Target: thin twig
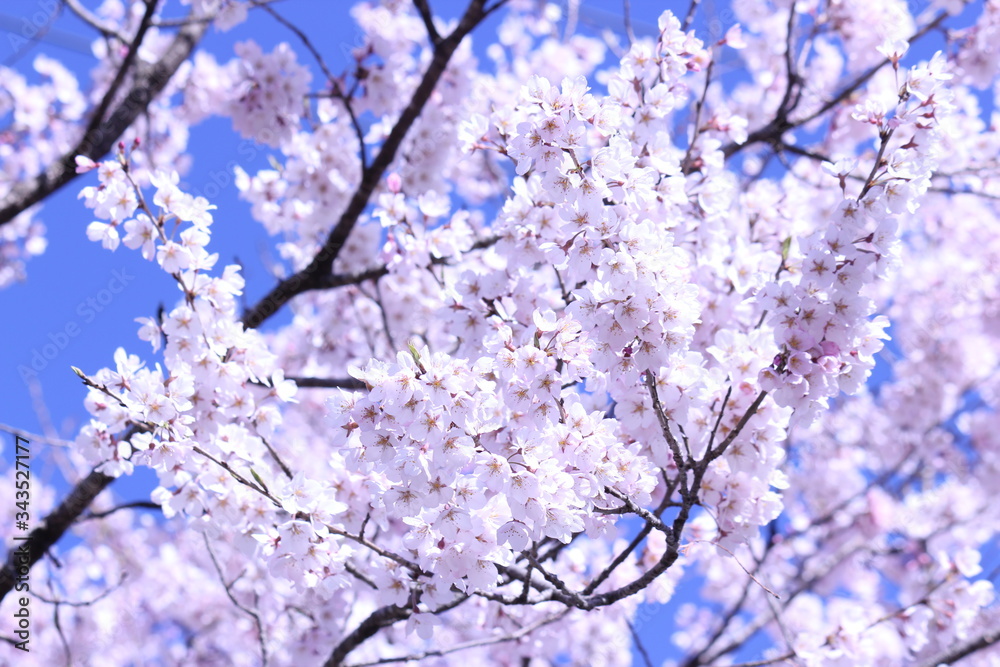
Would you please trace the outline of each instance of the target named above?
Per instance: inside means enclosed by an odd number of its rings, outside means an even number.
[[[279,14],[273,8],[265,4],[260,5],[260,8],[269,14],[277,21],[295,34],[314,58],[328,81],[334,81],[335,78],[327,66],[322,56],[312,43],[308,36],[294,24]]]
[[[730,432],[717,449],[706,454],[705,460],[711,461],[721,456],[732,443],[737,438],[751,418],[755,415],[768,394],[766,391],[761,391],[751,405],[744,414],[734,429]]]
[[[705,104],[714,66],[714,54],[706,69],[704,84],[700,98],[696,102],[692,127],[692,136],[681,163],[682,169],[685,174],[691,173],[694,170],[691,159],[694,148],[701,133],[700,122],[702,112]]]
[[[711,432],[708,447],[708,451],[711,451],[714,444],[718,429],[721,423],[727,405],[732,392],[732,384],[728,388],[719,411],[715,424]]]
[[[61,3],[67,7],[80,19],[98,31],[106,38],[113,38],[124,44],[128,43],[129,39],[112,26],[105,23],[77,0],[61,0]]]
[[[266,438],[261,438],[268,451],[277,463],[287,478],[292,479],[294,475],[289,467],[285,463],[273,448]]]
[[[30,442],[38,442],[54,446],[64,447],[68,447],[74,444],[70,441],[59,439],[53,439],[42,435],[36,434],[13,427],[6,424],[0,423],[0,431],[4,431],[21,438]]]
[[[682,24],[682,31],[687,32],[690,28],[693,22],[697,10],[702,0],[691,0],[686,15]]]
[[[442,39],[433,22],[433,13],[427,0],[414,0],[414,4],[423,22],[432,45],[436,46]]]
[[[404,656],[390,657],[362,663],[354,663],[349,667],[371,667],[378,665],[402,662],[418,661],[432,657],[440,657],[468,649],[515,641],[529,635],[540,628],[560,620],[568,614],[569,610],[565,609],[504,635],[496,637],[488,637],[476,640],[472,640],[447,648],[429,650]]]
[[[254,620],[258,633],[258,641],[261,652],[262,666],[267,667],[268,661],[268,655],[266,647],[266,637],[261,619],[259,613],[248,608],[238,601],[235,597],[232,591],[232,583],[226,583],[224,574],[215,554],[207,535],[203,533],[203,536],[207,552],[222,584],[223,584],[226,595],[237,608],[247,614]]]
[[[128,509],[146,509],[158,511],[162,510],[161,505],[148,501],[135,501],[115,506],[105,511],[93,512],[89,512],[81,516],[78,521],[79,522],[107,517],[121,510]]]
[[[704,543],[709,544],[726,552],[731,556],[736,563],[748,576],[756,584],[763,590],[775,599],[780,599],[780,596],[756,578],[755,574],[745,567],[736,555],[732,551],[718,543],[701,540],[691,540],[692,543]]]
[[[117,583],[111,586],[90,600],[80,601],[61,600],[48,598],[44,595],[36,591],[32,591],[32,595],[36,598],[46,603],[72,607],[86,607],[94,604],[107,597],[122,586],[127,576],[127,572],[122,572],[121,577]]]
[[[895,130],[894,128],[884,130],[881,134],[881,142],[870,173],[856,201],[860,202],[874,185],[876,176],[879,170],[882,166],[882,159],[891,138]]]
[[[634,643],[636,649],[640,654],[646,667],[653,667],[653,664],[649,654],[642,641],[631,620],[627,620],[626,622]]]
[[[630,0],[623,0],[623,16],[625,32],[630,47],[635,41],[635,36],[632,25],[632,21],[630,4]]]

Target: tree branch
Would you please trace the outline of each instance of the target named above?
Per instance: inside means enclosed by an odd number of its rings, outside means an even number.
[[[277,21],[295,34],[303,44],[306,49],[312,54],[317,63],[329,82],[335,81],[335,79],[325,62],[322,56],[312,43],[308,36],[294,24],[279,14],[272,8],[269,5],[263,4],[258,6],[272,16]]]
[[[429,5],[428,0],[414,0],[414,4],[424,24],[430,40],[435,47],[440,43],[442,39],[433,22],[433,13]]]
[[[682,25],[682,31],[687,32],[690,28],[693,22],[697,10],[702,0],[691,0]]]
[[[355,390],[361,390],[366,388],[366,385],[360,380],[353,378],[326,378],[298,377],[290,376],[285,379],[293,381],[299,388],[339,388]]]
[[[401,620],[408,618],[412,612],[411,608],[393,605],[379,608],[366,619],[352,632],[339,643],[325,663],[323,667],[341,667],[345,658],[356,648],[383,628],[390,626]]]
[[[136,501],[115,506],[108,510],[97,512],[89,512],[80,517],[79,521],[83,521],[102,518],[109,516],[121,510],[128,509],[146,509],[158,511],[162,510],[161,505],[148,501]]]
[[[62,4],[66,6],[80,19],[101,33],[105,38],[114,38],[118,40],[123,44],[128,42],[127,38],[119,32],[112,26],[106,24],[97,16],[92,13],[77,0],[61,0]]]
[[[18,542],[8,552],[6,562],[0,572],[0,601],[14,588],[19,571],[23,571],[25,566],[29,568],[39,561],[73,524],[101,492],[114,481],[114,478],[99,472],[95,469],[86,478],[79,482],[59,506],[44,519],[40,526],[31,531],[26,540]],[[26,555],[26,560],[21,559]]]
[[[765,143],[774,144],[780,142],[783,134],[787,131],[806,124],[821,116],[849,98],[857,90],[886,65],[892,61],[886,58],[863,72],[849,83],[836,95],[806,117],[790,120],[788,116],[795,108],[794,103],[784,109],[780,108],[775,117],[767,124],[749,134],[745,142],[741,144],[731,142],[722,148],[724,155],[728,158],[754,143]],[[943,10],[930,22],[918,30],[907,40],[911,45],[925,35],[939,26],[949,15]]]
[[[321,287],[323,279],[330,274],[334,262],[369,201],[383,175],[393,161],[407,133],[421,113],[459,44],[489,14],[484,8],[485,0],[472,0],[455,30],[435,46],[432,59],[409,103],[400,116],[376,157],[362,175],[361,180],[348,205],[322,247],[308,266],[278,284],[243,316],[243,323],[248,327],[258,327],[295,296],[304,292]]]
[[[977,637],[956,645],[920,663],[920,667],[936,667],[940,665],[950,665],[976,652],[994,645],[1000,642],[1000,625],[981,634]]]
[[[139,116],[145,113],[150,103],[165,87],[178,68],[189,56],[203,36],[209,24],[205,22],[194,22],[181,29],[159,62],[152,67],[142,68],[137,72],[129,92],[108,116],[104,117],[124,78],[124,72],[137,55],[139,43],[150,23],[145,20],[115,81],[94,113],[83,136],[75,146],[41,173],[16,185],[0,203],[0,225],[7,223],[31,206],[43,200],[77,177],[75,157],[81,154],[97,161],[108,153],[123,134]],[[150,2],[147,7],[156,3]]]
[[[259,613],[243,605],[237,600],[232,591],[232,586],[235,582],[226,583],[224,573],[216,557],[207,535],[203,533],[205,547],[220,581],[224,587],[225,593],[234,606],[248,615],[253,619],[258,632],[258,641],[261,653],[261,663],[262,667],[267,667],[268,663],[268,655],[266,645],[266,637],[263,624],[260,617]]]

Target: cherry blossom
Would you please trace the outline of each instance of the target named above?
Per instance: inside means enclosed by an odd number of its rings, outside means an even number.
[[[33,627],[41,660],[121,663],[355,665],[390,663],[630,665],[656,638],[677,664],[990,664],[997,654],[996,564],[998,452],[1000,242],[992,232],[1000,189],[994,100],[997,66],[987,46],[998,22],[996,3],[733,3],[729,25],[714,25],[697,2],[604,32],[586,25],[587,5],[471,0],[456,19],[441,19],[427,0],[360,2],[349,12],[360,37],[331,61],[319,30],[290,24],[270,3],[196,0],[181,28],[155,3],[108,0],[96,10],[67,5],[101,35],[90,87],[49,56],[35,57],[32,76],[1,66],[0,114],[10,118],[0,137],[0,287],[25,278],[30,257],[45,251],[47,176],[79,178],[79,237],[108,251],[141,255],[179,295],[175,302],[141,312],[105,368],[76,369],[88,418],[66,451],[67,479],[81,477],[68,510],[48,485],[39,497],[58,535],[34,535],[33,600],[45,608]],[[268,170],[236,165],[232,177],[246,210],[235,213],[181,185],[198,146],[188,145],[188,128],[214,115],[273,152]],[[264,226],[278,257],[268,294],[252,293],[213,232],[247,216]],[[171,65],[156,94],[101,152],[94,150],[90,108],[102,113],[150,68]],[[99,492],[144,467],[158,480],[142,515]],[[292,31],[270,52],[240,34],[252,11]],[[237,36],[233,53],[189,52],[210,26]],[[72,524],[79,544],[53,544]]]

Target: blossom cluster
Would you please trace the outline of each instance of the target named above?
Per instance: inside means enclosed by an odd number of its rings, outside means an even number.
[[[1000,515],[989,493],[1000,478],[998,447],[1000,242],[982,229],[997,218],[999,124],[985,121],[978,92],[999,68],[983,47],[996,29],[995,2],[970,27],[946,31],[948,48],[922,61],[914,46],[964,5],[945,1],[914,17],[905,3],[736,3],[727,30],[664,12],[656,21],[628,26],[625,36],[572,34],[586,8],[513,1],[487,50],[444,38],[487,12],[474,0],[460,21],[439,21],[423,2],[362,2],[350,12],[360,31],[339,77],[324,61],[321,42],[305,42],[322,78],[286,43],[269,52],[245,40],[227,64],[202,51],[186,63],[107,159],[75,155],[90,242],[137,252],[179,289],[177,301],[137,321],[146,352],[120,347],[108,368],[84,373],[88,419],[67,455],[74,466],[119,478],[145,465],[159,476],[150,500],[167,521],[131,517],[102,499],[76,525],[85,542],[45,568],[48,605],[68,591],[96,602],[62,605],[36,629],[54,647],[72,645],[82,659],[250,664],[372,664],[383,662],[621,665],[654,626],[692,665],[721,664],[770,637],[761,660],[819,665],[952,662],[999,619],[989,574]],[[181,187],[189,127],[214,114],[229,118],[236,134],[274,149],[268,169],[236,166],[234,183],[251,214],[276,240],[278,286],[256,306],[245,304],[242,268],[220,265],[212,230],[230,223],[210,201]],[[40,86],[0,67],[0,112],[14,119],[0,140],[0,196],[74,146],[87,102],[69,71],[39,56]],[[104,31],[92,102],[114,81],[148,5],[109,0],[91,17]],[[23,273],[20,261],[44,248],[39,212],[29,207],[0,231],[0,286]],[[263,4],[239,0],[191,0],[192,11],[231,31]],[[150,23],[133,78],[168,51],[170,20]],[[669,604],[672,634],[645,614]],[[139,633],[114,644],[113,629],[127,622]],[[259,327],[273,313],[261,304],[288,311],[289,319]],[[699,597],[674,596],[686,584],[698,587]]]
[[[256,139],[263,143],[275,146],[291,138],[302,116],[303,98],[308,89],[311,76],[308,70],[296,62],[296,56],[287,43],[279,44],[273,53],[265,55],[254,41],[238,43],[235,48],[238,59],[237,74],[232,78],[236,91],[228,113],[233,119],[234,128],[243,136]]]

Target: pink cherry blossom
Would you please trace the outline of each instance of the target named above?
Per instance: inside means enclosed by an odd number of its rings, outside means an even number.
[[[79,216],[59,232],[144,258],[178,299],[149,305],[103,368],[77,370],[89,419],[54,460],[65,480],[82,479],[60,509],[54,484],[38,479],[33,509],[58,539],[72,526],[72,542],[40,542],[31,572],[32,648],[39,663],[178,664],[628,664],[654,640],[678,664],[928,665],[993,663],[998,653],[995,594],[1000,374],[1000,242],[996,233],[1000,143],[991,109],[999,71],[997,3],[734,3],[721,23],[694,2],[688,15],[632,3],[627,23],[595,26],[589,5],[469,0],[455,18],[439,18],[435,1],[360,2],[349,11],[356,39],[337,48],[318,26],[288,21],[285,5],[238,0],[149,3],[108,0],[95,9],[65,4],[97,36],[90,82],[47,55],[0,69],[0,211],[0,288],[24,279],[55,223],[42,205],[57,181],[78,177]],[[269,148],[269,168],[232,165],[242,211],[191,190],[181,180],[201,149],[188,130],[216,115],[238,136]],[[219,231],[257,222],[272,237],[275,263],[266,271],[230,264]],[[143,466],[158,478],[144,514],[101,491]],[[288,41],[266,48],[248,37],[255,20],[273,21]],[[208,25],[236,36],[232,53],[200,39]],[[133,83],[156,93],[129,117]],[[99,143],[94,123],[122,135]]]

